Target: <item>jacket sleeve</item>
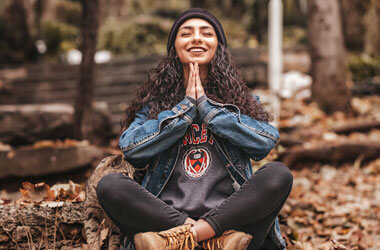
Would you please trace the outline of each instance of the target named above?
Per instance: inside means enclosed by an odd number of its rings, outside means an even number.
[[[279,134],[277,129],[271,125],[265,122],[259,121],[246,115],[241,115],[238,107],[232,104],[222,104],[214,101],[206,97],[202,98],[198,104],[198,110],[200,118],[211,131],[218,136],[226,139],[232,144],[237,146],[250,155],[250,158],[257,161],[263,159],[271,150],[276,144],[279,139]]]
[[[138,112],[137,112],[134,120],[126,130],[122,134],[119,141],[119,145],[126,159],[136,167],[144,167],[150,160],[155,155],[167,149],[180,139],[185,133],[187,129],[197,114],[195,105],[188,99],[184,98],[183,100],[170,110],[166,110],[159,113],[157,119],[148,119],[149,107],[145,106]]]

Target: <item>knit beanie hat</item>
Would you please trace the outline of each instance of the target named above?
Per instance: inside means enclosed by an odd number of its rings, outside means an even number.
[[[225,47],[227,47],[227,42],[223,28],[221,24],[214,15],[213,15],[204,9],[200,8],[192,8],[183,12],[175,21],[173,25],[169,34],[167,45],[167,51],[169,52],[171,48],[174,44],[179,27],[187,20],[193,18],[200,18],[205,20],[211,24],[214,28],[217,35],[218,41]]]

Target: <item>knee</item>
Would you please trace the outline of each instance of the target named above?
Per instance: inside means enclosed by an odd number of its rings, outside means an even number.
[[[269,172],[268,175],[270,178],[267,182],[267,187],[269,190],[267,191],[273,192],[277,192],[282,191],[280,192],[286,191],[288,195],[290,193],[293,182],[293,176],[291,172],[288,167],[284,164],[280,162],[272,162],[265,165],[267,171]]]
[[[111,173],[102,177],[100,181],[99,181],[97,185],[96,190],[97,197],[100,203],[101,203],[107,200],[112,199],[112,196],[115,192],[115,188],[117,188],[117,184],[121,178],[120,173]]]

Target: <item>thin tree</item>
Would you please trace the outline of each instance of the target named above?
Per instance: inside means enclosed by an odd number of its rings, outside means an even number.
[[[340,0],[341,13],[343,28],[344,39],[347,50],[352,50],[361,51],[363,48],[363,34],[365,31],[365,27],[363,21],[363,17],[367,10],[370,2],[370,0]]]
[[[94,57],[96,50],[99,22],[99,0],[81,0],[82,10],[82,43],[81,47],[82,55],[82,61],[80,67],[80,77],[77,88],[77,94],[75,102],[74,129],[75,134],[78,139],[90,138],[93,130],[92,119],[93,111],[94,89],[94,84],[95,66]]]
[[[312,90],[312,97],[326,113],[331,113],[335,111],[340,111],[347,112],[350,108],[350,94],[346,84],[346,78],[347,68],[345,60],[345,52],[338,0],[331,0],[327,1],[321,0],[308,0],[307,5],[307,15],[309,48],[312,62],[311,69],[311,74],[313,79]]]
[[[380,26],[380,0],[371,0],[370,5],[366,14],[365,13],[364,22],[366,29],[364,37],[364,50],[366,53],[371,55],[375,55],[380,53],[380,32],[379,34]]]

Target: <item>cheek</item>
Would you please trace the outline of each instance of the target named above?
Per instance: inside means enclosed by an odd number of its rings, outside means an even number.
[[[210,48],[212,48],[213,50],[217,50],[216,49],[218,45],[218,40],[216,39],[210,39],[208,42]]]
[[[214,56],[217,48],[218,43],[216,42],[217,43],[213,43],[210,47],[211,50],[210,50],[212,54],[212,56]]]
[[[176,42],[175,44],[175,48],[177,55],[185,54],[184,53],[184,44],[180,42]]]

